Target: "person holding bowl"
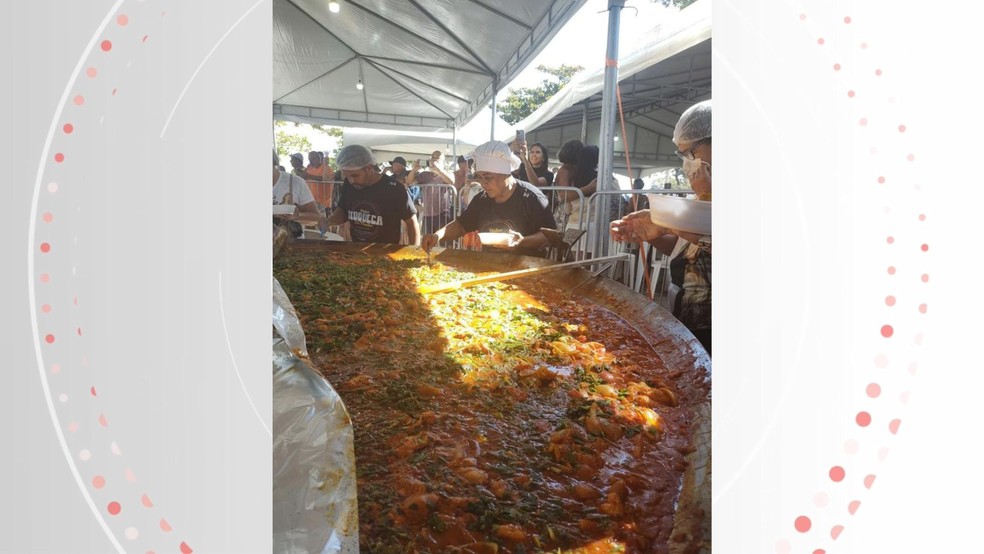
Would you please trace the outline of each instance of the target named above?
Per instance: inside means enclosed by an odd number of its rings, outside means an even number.
[[[653,223],[649,209],[634,212],[610,223],[610,233],[614,240],[629,242],[645,241],[667,256],[680,252],[670,263],[670,278],[669,296],[673,315],[685,325],[711,354],[711,237],[660,226]],[[676,155],[682,159],[682,167],[699,201],[711,201],[712,128],[711,121],[711,99],[690,106],[681,116],[674,129],[673,140],[678,149]],[[685,241],[682,249],[676,247],[678,240]]]
[[[556,225],[548,206],[548,198],[534,185],[517,179],[511,174],[520,167],[520,161],[507,144],[499,141],[490,141],[477,147],[474,152],[475,171],[474,180],[480,183],[483,189],[457,218],[435,232],[423,236],[421,243],[423,249],[428,252],[440,241],[452,241],[472,231],[479,231],[481,238],[484,233],[495,233],[490,240],[483,240],[483,250],[490,247],[508,250],[516,254],[542,256],[548,244],[541,228],[555,229]]]

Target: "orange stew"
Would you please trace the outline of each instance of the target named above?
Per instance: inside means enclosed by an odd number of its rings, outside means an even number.
[[[648,342],[614,313],[546,283],[528,279],[479,286],[431,296],[417,294],[417,285],[473,276],[442,265],[341,252],[294,253],[275,262],[275,274],[300,315],[312,359],[343,398],[354,423],[361,547],[364,552],[667,552],[685,461],[690,410],[682,408],[708,392],[698,377],[668,372]]]

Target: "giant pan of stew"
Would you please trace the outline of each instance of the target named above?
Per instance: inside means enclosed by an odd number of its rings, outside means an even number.
[[[290,244],[274,261],[274,272],[301,318],[312,361],[341,394],[354,424],[361,551],[374,553],[431,552],[710,552],[710,358],[689,332],[661,306],[617,283],[577,269],[429,295],[419,294],[417,286],[548,264],[546,259],[445,249],[428,263],[418,248],[300,241]]]

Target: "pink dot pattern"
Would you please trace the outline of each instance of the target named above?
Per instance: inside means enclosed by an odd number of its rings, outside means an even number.
[[[805,533],[811,529],[812,523],[809,517],[805,516],[800,516],[795,519],[794,524],[795,529],[801,533]]]
[[[162,542],[161,537],[127,524],[135,511],[158,510],[144,491],[134,490],[139,480],[129,467],[122,471],[107,461],[123,456],[123,449],[106,433],[111,432],[108,399],[100,397],[95,384],[89,383],[88,395],[84,395],[86,374],[80,370],[88,369],[88,358],[83,352],[80,364],[73,358],[51,363],[50,358],[87,350],[81,325],[65,323],[78,319],[79,297],[73,296],[70,304],[55,298],[44,298],[46,289],[39,289],[31,300],[46,317],[39,319],[43,364],[49,370],[41,375],[51,386],[53,396],[57,399],[55,416],[60,422],[68,405],[82,417],[66,424],[73,463],[82,475],[87,491],[101,515],[124,522],[115,532],[125,529],[126,539]],[[55,264],[60,262],[67,268],[76,238],[70,243],[59,240],[53,232],[69,233],[70,220],[55,201],[66,202],[59,192],[72,190],[77,171],[73,161],[85,159],[95,140],[87,131],[102,123],[101,113],[124,83],[103,83],[103,89],[92,89],[93,83],[99,83],[103,69],[128,66],[131,61],[115,55],[138,49],[150,36],[132,22],[144,22],[134,14],[118,13],[114,15],[115,24],[105,28],[95,41],[81,78],[72,83],[61,121],[52,122],[57,131],[44,147],[49,157],[41,175],[49,180],[44,188],[49,194],[41,198],[39,225],[36,229],[38,240],[31,249],[39,283],[48,284],[57,276],[59,283],[72,283],[76,268],[72,260],[70,275],[65,275]],[[186,542],[171,537],[167,550],[191,553],[192,549]],[[161,532],[172,533],[172,527],[158,514]],[[128,503],[140,497],[142,508],[135,510]],[[112,90],[109,95],[98,90]]]
[[[890,401],[895,392],[886,397],[883,393],[892,389],[884,388],[892,383],[884,381],[894,375],[896,368],[905,364],[902,360],[892,360],[884,353],[877,353],[874,365],[880,376],[877,381],[869,381],[858,401],[863,404],[853,411],[854,429],[858,438],[849,438],[843,442],[843,452],[851,456],[875,453],[881,463],[887,459],[889,448],[882,443],[900,431],[901,418],[895,417],[898,406]],[[861,494],[871,490],[876,479],[875,472],[865,472],[861,456],[857,456],[850,464],[833,464],[829,466],[824,488],[831,487],[840,494],[852,494],[844,499],[839,514],[800,513],[793,521],[794,530],[806,541],[824,541],[823,530],[830,540],[837,541],[845,529],[845,519],[856,514],[862,503]],[[850,51],[853,44],[868,51],[869,41],[852,42],[853,33],[843,30],[826,36],[816,42],[834,55],[851,54],[850,64],[832,63],[838,79],[849,79],[841,89],[858,109],[867,110],[878,100],[865,89],[871,77],[882,78],[888,68],[874,66],[868,55],[858,55]],[[895,318],[915,306],[922,315],[928,311],[927,304],[905,289],[884,295],[885,319],[878,331],[883,339],[893,338],[899,322]],[[854,121],[857,135],[866,135],[872,131],[893,131],[900,141],[909,136],[907,124],[868,118],[871,112],[863,112]],[[892,228],[881,247],[886,253],[897,256],[915,251],[929,253],[929,243],[911,239]],[[917,276],[922,283],[929,283],[929,273],[892,260],[886,271],[889,277],[900,275],[902,279],[892,279],[896,287],[911,286]],[[798,549],[789,540],[783,539],[776,545],[784,545],[787,550],[824,554],[828,551],[815,544],[804,544]],[[891,177],[893,183],[904,183],[905,175],[881,172],[873,176],[878,185],[885,185]],[[814,495],[813,502],[818,509],[826,508],[830,499],[826,491],[822,490]],[[896,144],[870,145],[869,152],[876,156],[880,150],[889,152]],[[899,405],[908,405],[910,393],[907,389],[898,396]],[[916,153],[904,151],[904,162],[913,163],[916,159]],[[892,195],[899,187],[881,187],[882,194]],[[895,358],[893,346],[898,341],[885,341],[886,347]],[[914,340],[917,345],[923,341],[923,332],[915,332]],[[908,374],[915,375],[917,364],[912,362],[908,364]],[[843,15],[843,25],[850,25],[853,21],[850,15]],[[917,213],[918,222],[926,222],[926,213]],[[891,214],[896,206],[885,205],[885,214]],[[809,29],[816,33],[820,22],[811,24]],[[807,21],[807,13],[800,13],[799,21]],[[922,190],[917,182],[910,190]],[[894,103],[896,98],[890,95],[887,102]],[[897,241],[902,248],[892,248]],[[887,195],[888,203],[894,198]],[[896,160],[902,162],[901,155]]]

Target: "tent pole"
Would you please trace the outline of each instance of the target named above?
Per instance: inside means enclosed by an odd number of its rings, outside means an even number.
[[[498,91],[498,76],[493,78],[492,89],[492,104],[491,109],[490,132],[490,140],[495,140],[495,122],[497,115],[496,99]]]
[[[613,169],[616,99],[616,89],[618,81],[618,46],[620,15],[626,0],[608,0],[609,20],[603,92],[601,111],[598,177],[597,191],[614,190],[616,186],[612,177]],[[608,243],[609,211],[608,207],[611,197],[606,194],[596,202],[593,249],[595,257],[607,255]]]
[[[583,105],[581,127],[581,134],[580,139],[583,143],[587,143],[587,135],[588,117],[590,100],[586,99]]]

